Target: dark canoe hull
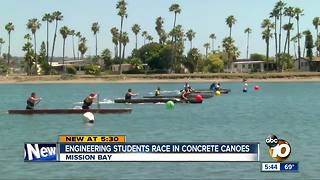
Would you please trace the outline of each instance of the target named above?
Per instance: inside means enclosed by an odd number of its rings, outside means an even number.
[[[204,99],[211,98],[213,97],[213,93],[204,93],[206,94],[200,93],[192,93],[187,97],[192,98],[197,95],[200,94]],[[145,96],[142,98],[180,98],[180,96],[178,95],[166,95],[162,96]]]
[[[195,88],[194,93],[213,93],[215,92],[209,89],[196,89]],[[222,89],[221,88],[220,93],[225,94],[229,94],[227,93],[231,92],[231,89]]]
[[[123,108],[121,109],[44,109],[26,110],[8,110],[8,113],[11,114],[82,114],[86,112],[99,113],[103,114],[118,113],[129,113],[133,110],[129,108]]]
[[[139,103],[165,103],[169,101],[173,101],[175,103],[202,103],[202,101],[197,101],[193,99],[191,99],[187,101],[182,100],[175,98],[146,98],[142,99],[133,99],[129,100],[121,99],[115,99],[114,102],[117,103],[130,103],[134,104]]]

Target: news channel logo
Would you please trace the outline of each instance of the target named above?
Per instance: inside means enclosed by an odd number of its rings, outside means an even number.
[[[41,143],[43,144],[37,143],[25,143],[24,146],[24,160],[27,161],[56,161],[56,147],[57,145],[53,143]]]
[[[276,135],[270,134],[265,140],[266,143],[269,148],[269,156],[274,160],[278,162],[282,162],[288,159],[291,153],[291,147],[287,140],[282,139],[278,139]]]

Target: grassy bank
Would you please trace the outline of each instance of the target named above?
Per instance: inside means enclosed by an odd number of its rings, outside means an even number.
[[[170,81],[184,81],[188,79],[191,80],[198,80],[209,81],[214,79],[225,80],[233,80],[237,81],[244,78],[249,79],[263,80],[282,79],[307,79],[318,79],[320,82],[320,73],[316,72],[285,72],[281,73],[231,73],[225,73],[203,74],[161,74],[145,75],[141,74],[137,75],[129,74],[131,75],[101,75],[97,76],[87,75],[60,75],[34,76],[18,75],[0,76],[0,82],[3,83],[36,82],[77,82],[81,81],[86,82],[113,82],[122,81],[126,82],[135,81]]]

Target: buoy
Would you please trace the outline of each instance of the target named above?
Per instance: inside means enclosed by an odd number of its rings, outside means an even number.
[[[173,109],[175,105],[173,101],[169,101],[167,102],[166,103],[166,108],[169,109]]]
[[[255,87],[254,85],[254,90],[257,90],[255,91],[260,90],[260,86],[256,85]]]
[[[220,91],[216,91],[215,94],[216,96],[220,96],[221,94],[221,92]]]
[[[203,97],[199,94],[194,97],[196,101],[202,101],[203,99]]]
[[[87,112],[83,114],[84,120],[90,123],[94,123],[95,119],[94,115],[92,114],[94,113],[88,112]]]

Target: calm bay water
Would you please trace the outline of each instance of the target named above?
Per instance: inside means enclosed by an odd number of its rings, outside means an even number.
[[[301,179],[320,178],[319,166],[320,130],[319,112],[320,98],[320,83],[252,83],[249,93],[245,94],[241,92],[242,85],[238,83],[224,83],[223,87],[232,89],[231,94],[205,100],[203,104],[177,104],[174,110],[167,110],[164,105],[152,104],[129,105],[121,104],[101,104],[103,108],[120,107],[133,108],[133,112],[129,114],[96,115],[96,122],[92,125],[84,124],[81,115],[34,115],[30,116],[18,115],[9,115],[5,112],[9,109],[25,109],[25,98],[33,91],[37,92],[43,99],[38,108],[72,108],[92,91],[101,93],[100,100],[122,97],[129,87],[141,95],[147,95],[155,89],[159,84],[44,84],[33,85],[29,84],[13,85],[0,85],[0,92],[2,99],[0,106],[0,134],[2,138],[0,142],[0,179],[56,179],[71,178],[80,179],[97,178],[101,179],[128,178],[158,178],[162,179],[201,178],[211,179],[216,178],[252,178],[256,179],[277,178],[294,178]],[[232,163],[212,162],[200,163],[182,162],[162,163],[164,162],[142,163],[97,162],[93,163],[28,163],[23,161],[23,142],[56,142],[58,135],[63,134],[122,134],[127,135],[127,142],[256,142],[260,142],[261,161],[271,161],[264,140],[271,133],[290,142],[292,149],[290,160],[300,162],[300,173],[260,173],[260,163]],[[160,84],[161,90],[174,91],[181,88],[183,84]],[[261,91],[252,91],[252,85],[261,85]],[[208,84],[192,84],[197,88],[207,88]]]

